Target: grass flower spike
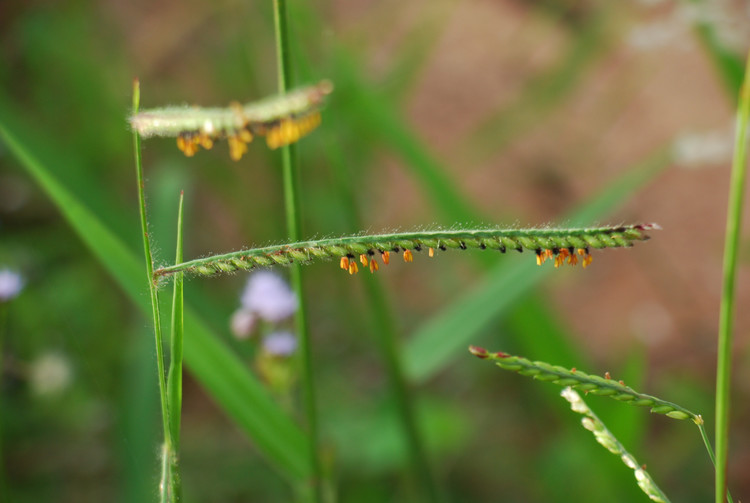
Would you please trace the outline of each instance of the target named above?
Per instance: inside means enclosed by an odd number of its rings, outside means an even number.
[[[178,147],[186,156],[191,157],[201,148],[211,149],[217,139],[226,138],[229,146],[230,156],[233,160],[239,160],[247,150],[247,145],[256,136],[265,136],[267,145],[273,149],[296,142],[314,130],[321,123],[320,112],[326,96],[332,92],[332,84],[328,81],[323,81],[315,85],[301,88],[291,92],[244,105],[234,103],[225,108],[205,108],[186,106],[174,106],[141,111],[130,117],[130,125],[144,138],[155,136],[176,137]]]
[[[567,386],[560,394],[570,403],[572,411],[586,416],[582,419],[582,424],[587,430],[591,431],[597,441],[610,452],[620,457],[624,464],[633,470],[638,485],[645,494],[653,501],[664,503],[670,501],[656,484],[648,473],[623,446],[586,404],[577,392]]]
[[[498,367],[543,381],[548,381],[563,386],[571,387],[589,394],[604,396],[632,405],[644,407],[649,407],[651,412],[665,415],[675,419],[690,419],[697,425],[703,425],[702,417],[678,405],[653,396],[640,393],[627,386],[621,381],[614,381],[607,372],[604,377],[587,374],[576,369],[568,369],[544,362],[534,361],[500,352],[492,353],[483,348],[476,346],[470,346],[469,350],[474,356],[494,362]]]
[[[227,254],[212,256],[158,269],[154,273],[155,277],[163,276],[182,271],[187,273],[206,276],[268,266],[310,262],[316,259],[338,259],[340,268],[354,275],[359,271],[357,261],[374,273],[380,267],[373,263],[379,255],[384,265],[390,264],[390,253],[403,253],[404,262],[413,262],[415,252],[427,251],[430,256],[449,249],[465,249],[494,250],[503,253],[509,250],[524,251],[535,251],[537,264],[541,265],[548,259],[553,259],[557,267],[565,263],[575,266],[580,255],[584,268],[592,262],[591,250],[632,246],[635,242],[649,239],[646,231],[660,228],[655,223],[625,226],[572,229],[539,228],[535,229],[489,229],[421,232],[355,236],[302,242],[244,250]]]

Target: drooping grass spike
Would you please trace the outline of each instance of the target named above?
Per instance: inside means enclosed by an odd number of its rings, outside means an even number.
[[[332,92],[333,87],[330,81],[323,81],[318,84],[301,88],[282,95],[273,96],[244,105],[234,103],[225,108],[204,108],[192,106],[174,106],[145,110],[131,116],[129,120],[132,127],[144,138],[155,136],[176,137],[178,148],[188,156],[193,156],[200,148],[211,149],[215,140],[227,138],[232,159],[239,160],[247,150],[247,143],[251,142],[254,136],[265,136],[268,146],[273,149],[295,142],[315,129],[321,123],[320,112],[326,96]]]
[[[500,368],[518,373],[542,381],[547,381],[563,386],[567,386],[589,394],[604,396],[632,405],[644,407],[649,407],[651,412],[666,415],[675,419],[691,419],[696,425],[703,425],[702,417],[678,405],[653,396],[640,393],[627,386],[621,381],[612,380],[608,373],[603,377],[587,374],[575,369],[568,369],[544,362],[534,361],[500,352],[490,352],[483,348],[475,346],[470,346],[469,351],[479,358],[494,362]]]
[[[640,224],[627,226],[569,229],[540,228],[530,229],[502,229],[448,230],[356,236],[309,241],[244,250],[227,254],[211,256],[158,269],[154,273],[155,278],[179,272],[207,276],[266,266],[307,263],[317,259],[338,259],[341,268],[354,275],[359,269],[357,261],[374,273],[379,267],[375,259],[379,255],[384,265],[389,264],[391,253],[402,253],[405,262],[412,262],[415,252],[426,250],[431,258],[438,252],[450,249],[470,249],[494,250],[504,253],[509,250],[523,251],[530,250],[535,252],[537,262],[540,266],[548,257],[554,257],[556,267],[567,261],[571,266],[577,263],[577,255],[581,256],[584,267],[591,262],[590,249],[630,247],[637,241],[643,241],[649,238],[645,231],[660,228],[655,224]]]

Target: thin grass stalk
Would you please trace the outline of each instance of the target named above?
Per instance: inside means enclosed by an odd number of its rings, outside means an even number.
[[[153,278],[153,258],[148,229],[144,189],[145,185],[142,166],[142,160],[139,134],[135,130],[133,133],[140,216],[143,239],[147,280],[152,308],[156,349],[158,379],[164,438],[162,473],[160,485],[160,502],[165,503],[173,501],[173,496],[169,490],[172,486],[169,467],[170,463],[166,460],[173,455],[173,443],[170,428],[169,412],[166,388],[164,359],[158,291]],[[138,80],[135,80],[133,90],[133,113],[138,114],[140,100],[140,89]]]
[[[406,380],[399,348],[397,342],[395,324],[387,307],[385,294],[382,287],[375,277],[366,277],[365,286],[371,301],[373,328],[388,377],[390,391],[395,401],[397,409],[405,436],[414,472],[423,488],[427,501],[436,502],[441,500],[436,479],[432,470],[428,454],[419,425],[416,409],[416,401]]]
[[[302,272],[299,264],[292,264],[290,277],[291,285],[299,300],[299,307],[295,315],[296,328],[300,342],[300,356],[304,406],[310,445],[309,449],[312,477],[311,483],[312,501],[319,503],[323,500],[321,484],[322,473],[319,455],[319,435],[317,421],[316,401],[310,336],[306,320],[306,306],[304,301]],[[301,215],[297,168],[297,150],[295,145],[285,145],[281,151],[284,192],[288,238],[296,242],[301,239]],[[276,45],[278,89],[281,94],[286,93],[293,85],[292,65],[289,47],[289,33],[286,4],[285,0],[274,0],[274,22]]]
[[[730,183],[724,258],[723,285],[719,324],[717,360],[716,401],[716,450],[715,499],[716,503],[722,503],[727,493],[727,475],[731,374],[732,341],[733,337],[732,330],[735,300],[735,284],[745,182],[747,159],[747,131],[750,118],[750,52],[747,59],[744,80],[740,95],[736,129],[735,146]]]
[[[709,439],[707,433],[705,429],[705,425],[701,423],[698,425],[703,441],[708,453],[710,459],[715,469],[716,466],[716,458]],[[728,489],[726,495],[728,503],[733,503],[733,499],[729,490]]]
[[[432,501],[439,501],[439,491],[432,471],[415,410],[414,393],[406,379],[397,337],[398,333],[392,310],[389,305],[383,286],[375,276],[365,276],[364,286],[369,300],[368,304],[372,317],[372,328],[378,344],[388,377],[388,389],[396,404],[415,474],[421,482]],[[347,216],[349,228],[362,228],[358,215],[358,209],[353,197],[346,168],[339,153],[331,150],[327,153],[337,179],[340,198],[345,209],[342,213]]]
[[[182,380],[183,354],[184,316],[183,274],[177,274],[174,279],[171,324],[170,355],[171,355],[167,381],[168,395],[168,405],[170,413],[170,426],[174,450],[173,456],[170,457],[170,468],[172,475],[171,480],[173,484],[172,489],[175,495],[175,499],[179,501],[182,497],[181,477],[179,471],[180,432],[181,426]],[[181,192],[179,201],[177,230],[175,264],[183,261],[183,227],[184,205],[184,193]]]

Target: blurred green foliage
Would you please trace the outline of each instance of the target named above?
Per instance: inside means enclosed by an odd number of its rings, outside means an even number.
[[[635,212],[603,214],[657,177],[670,162],[663,143],[618,162],[615,176],[597,176],[582,151],[563,159],[579,162],[550,175],[542,168],[506,170],[526,144],[539,145],[539,129],[566,144],[558,116],[580,94],[592,93],[600,71],[618,63],[626,24],[639,14],[634,7],[552,2],[498,2],[504,14],[516,16],[515,33],[532,33],[516,46],[505,73],[518,85],[496,90],[511,98],[499,105],[488,95],[465,105],[470,124],[452,145],[439,144],[440,131],[465,121],[439,108],[444,121],[424,130],[414,102],[447,100],[439,81],[424,81],[461,11],[450,2],[434,2],[417,14],[397,2],[311,5],[295,5],[291,13],[298,81],[332,80],[336,87],[320,130],[300,143],[305,235],[318,236],[436,224],[530,222],[560,218],[592,200],[601,203],[586,219],[622,218]],[[394,264],[377,276],[403,345],[406,368],[413,370],[417,409],[446,501],[638,501],[641,497],[630,472],[588,437],[552,386],[492,371],[446,340],[469,325],[456,311],[472,318],[472,300],[490,280],[502,278],[520,290],[496,302],[486,294],[471,332],[454,337],[566,366],[609,370],[634,387],[702,412],[710,425],[711,387],[703,372],[713,358],[710,346],[703,347],[704,367],[689,368],[690,359],[666,367],[676,372],[649,371],[659,361],[634,339],[616,359],[605,359],[575,336],[575,324],[548,301],[551,292],[596,289],[603,297],[618,286],[562,274],[539,288],[527,256],[446,256],[431,262],[421,255],[410,265]],[[159,426],[153,348],[148,319],[107,270],[4,143],[0,141],[0,265],[20,269],[28,285],[9,305],[3,336],[0,440],[8,501],[147,501],[156,497]],[[212,3],[21,3],[0,5],[0,122],[29,147],[40,163],[123,244],[122,253],[141,257],[131,137],[126,125],[132,78],[141,79],[143,107],[183,102],[217,105],[264,96],[276,89],[270,3],[228,1]],[[325,263],[309,266],[307,283],[325,460],[340,501],[414,501],[419,497],[372,334],[370,289]],[[151,227],[160,264],[171,261],[178,191],[186,193],[185,257],[283,241],[285,233],[278,155],[256,141],[243,163],[230,163],[225,144],[186,160],[169,141],[151,140],[143,144]],[[186,501],[285,501],[294,497],[286,476],[217,404],[227,402],[188,374],[185,381],[181,460]],[[711,493],[711,469],[693,427],[593,399],[588,402],[674,501],[704,501]],[[203,328],[250,367],[251,351],[229,334],[228,323],[246,276],[187,282],[185,294]],[[34,364],[49,353],[60,355],[72,377],[52,393],[34,387]],[[732,55],[704,25],[699,33],[712,60],[725,65],[711,79],[732,83]],[[565,198],[567,187],[581,177],[596,182],[583,198]],[[544,69],[520,64],[549,45],[556,49]],[[420,359],[419,341],[441,355],[429,365]],[[540,211],[557,207],[543,196],[561,193],[562,211]],[[486,74],[460,76],[468,81],[491,78],[491,67]],[[518,280],[496,271],[522,271]],[[384,58],[379,45],[395,45]],[[474,46],[467,35],[467,59]],[[403,23],[411,15],[424,22]]]

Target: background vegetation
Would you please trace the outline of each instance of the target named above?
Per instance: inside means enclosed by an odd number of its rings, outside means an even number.
[[[591,440],[554,388],[480,364],[464,350],[468,342],[613,377],[701,413],[711,431],[722,250],[735,101],[742,69],[737,54],[748,49],[747,12],[741,2],[679,3],[664,1],[626,4],[492,1],[434,1],[289,3],[298,82],[329,78],[336,85],[320,129],[300,143],[304,235],[318,237],[430,225],[657,222],[665,229],[643,246],[597,254],[590,269],[536,269],[530,256],[449,253],[432,260],[418,254],[413,264],[395,263],[377,273],[396,324],[440,488],[448,501],[644,501],[627,468]],[[13,501],[148,501],[154,499],[160,424],[150,321],[131,301],[8,149],[0,142],[0,265],[20,270],[27,281],[23,293],[9,304],[3,346],[2,441],[5,475]],[[218,105],[264,97],[277,89],[271,2],[124,2],[6,3],[0,6],[0,120],[139,257],[141,253],[131,139],[127,126],[132,78],[141,78],[141,107],[181,102]],[[418,493],[385,381],[365,275],[347,276],[333,263],[318,263],[305,269],[323,445],[340,501],[412,501]],[[178,191],[186,193],[186,258],[285,240],[279,156],[257,141],[242,162],[230,162],[224,144],[186,160],[168,139],[143,143],[151,225],[160,264],[172,260]],[[186,501],[286,501],[293,489],[187,372],[183,402],[182,469]],[[591,397],[589,404],[674,501],[707,501],[712,493],[712,470],[693,426]],[[750,317],[740,306],[736,328],[737,357],[729,477],[736,498],[750,493],[747,335]],[[185,295],[211,330],[250,365],[252,352],[229,334],[229,321],[247,277],[188,280]],[[748,241],[743,240],[737,304],[749,305]]]

